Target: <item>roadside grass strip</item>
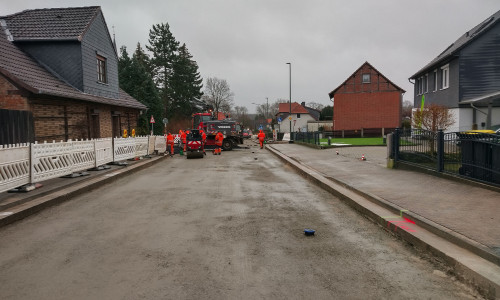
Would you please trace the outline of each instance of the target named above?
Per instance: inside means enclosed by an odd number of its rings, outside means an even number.
[[[385,144],[382,137],[378,137],[380,138],[334,138],[330,139],[331,145],[336,145],[343,146],[347,145],[364,146],[370,146],[385,145]],[[323,144],[323,143],[328,144],[328,139],[320,139],[320,143]]]

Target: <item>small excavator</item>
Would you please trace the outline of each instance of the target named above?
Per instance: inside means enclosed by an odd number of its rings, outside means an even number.
[[[191,129],[187,135],[186,138],[186,155],[187,159],[194,158],[202,158],[204,157],[204,153],[202,145],[202,137],[200,133],[200,130],[196,129]]]

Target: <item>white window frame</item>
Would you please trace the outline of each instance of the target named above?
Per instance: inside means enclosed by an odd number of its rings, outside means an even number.
[[[428,77],[429,77],[427,72],[424,76],[424,91],[422,92],[427,93],[428,93],[428,82],[429,84]]]
[[[365,73],[363,74],[362,75],[362,83],[370,83],[371,81],[371,74],[369,73]],[[366,81],[365,79],[365,75],[367,79]]]
[[[438,89],[438,72],[436,68],[433,73],[434,75],[434,86],[433,91],[437,91]]]
[[[441,89],[443,90],[449,88],[449,64],[448,64],[441,67]]]

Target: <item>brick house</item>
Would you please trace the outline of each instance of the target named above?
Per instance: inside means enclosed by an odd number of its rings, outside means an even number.
[[[319,121],[320,111],[306,106],[304,101],[300,104],[294,101],[291,105],[291,115],[290,113],[290,103],[279,103],[279,110],[275,117],[282,119],[279,128],[279,132],[286,133],[290,132],[290,122],[289,117],[291,116],[291,120],[292,132],[307,132],[308,128],[308,121]]]
[[[369,63],[365,62],[349,77],[339,86],[329,93],[329,98],[334,100],[334,109],[333,126],[335,131],[341,130],[353,133],[364,130],[380,132],[384,129],[385,131],[394,129],[399,127],[401,123],[402,113],[402,95],[406,92],[389,80]]]
[[[0,144],[52,140],[61,140],[120,136],[124,129],[130,130],[137,126],[138,115],[147,108],[118,87],[118,57],[100,7],[89,7],[43,9],[27,10],[0,18]]]
[[[438,104],[448,107],[454,116],[454,123],[447,131],[459,131],[473,129],[488,129],[496,126],[496,130],[500,125],[500,10],[462,35],[430,62],[409,78],[415,81],[414,90],[414,107],[420,109],[423,95],[425,104]]]

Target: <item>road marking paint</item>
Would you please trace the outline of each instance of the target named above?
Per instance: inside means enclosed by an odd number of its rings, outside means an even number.
[[[390,230],[390,224],[392,224],[395,226],[394,231],[398,231],[397,230],[398,227],[406,231],[411,232],[416,232],[416,230],[412,229],[404,224],[415,224],[415,222],[405,217],[403,217],[403,212],[408,212],[408,210],[400,210],[400,215],[398,216],[382,216],[380,217],[387,221],[387,226]],[[386,220],[388,219],[401,219],[399,220]]]

